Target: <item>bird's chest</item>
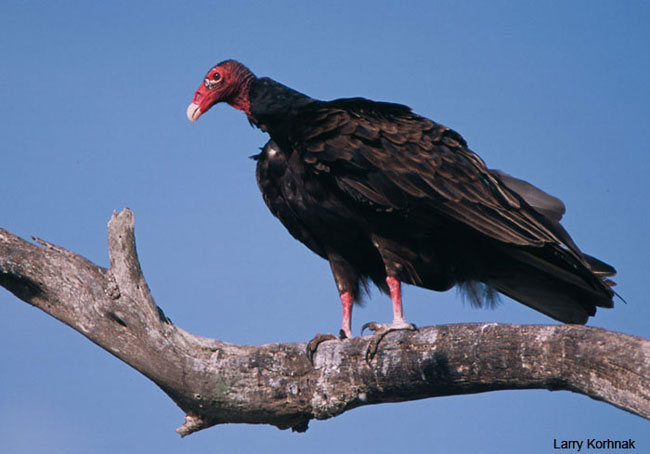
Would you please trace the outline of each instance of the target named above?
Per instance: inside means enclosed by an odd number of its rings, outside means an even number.
[[[265,159],[258,167],[258,181],[265,200],[272,212],[284,223],[287,216],[291,216],[307,228],[315,232],[332,229],[337,230],[342,229],[350,214],[347,209],[337,199],[328,175],[316,174],[304,165],[299,156],[287,154],[275,148],[270,148],[265,151]]]
[[[283,195],[287,203],[300,219],[307,223],[322,223],[332,219],[332,214],[328,209],[330,195],[327,190],[328,183],[326,178],[320,175],[316,175],[305,167],[297,155],[293,155],[288,158],[285,171],[282,176],[278,179],[278,183],[281,188]]]

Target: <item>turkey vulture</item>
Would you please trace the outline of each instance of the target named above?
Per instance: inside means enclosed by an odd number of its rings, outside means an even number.
[[[257,159],[257,181],[267,206],[293,236],[330,263],[343,308],[341,337],[351,337],[351,310],[369,279],[392,298],[393,323],[379,326],[384,330],[409,328],[402,311],[401,282],[443,292],[458,284],[475,305],[489,304],[499,292],[562,322],[584,324],[598,307],[613,308],[613,267],[580,251],[559,221],[566,210],[562,201],[524,181],[497,170],[490,170],[456,131],[418,115],[404,105],[353,98],[320,102],[268,78],[259,78],[238,61],[226,60],[209,69],[186,112],[192,122],[221,101],[245,113],[251,123],[271,136]]]

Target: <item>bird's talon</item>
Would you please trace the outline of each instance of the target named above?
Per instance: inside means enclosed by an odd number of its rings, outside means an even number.
[[[416,325],[411,323],[407,323],[399,327],[393,327],[392,331],[398,330],[417,331],[418,331],[418,329]]]
[[[366,350],[365,358],[368,363],[373,359],[378,349],[379,344],[388,333],[395,331],[405,330],[412,331],[418,331],[417,327],[413,324],[404,322],[399,324],[379,324],[375,322],[371,322],[363,325],[362,332],[367,328],[374,332]]]
[[[337,339],[334,335],[330,334],[318,334],[310,341],[309,341],[306,347],[306,354],[311,364],[313,365],[313,358],[316,352],[319,345],[324,342],[331,340],[335,340]]]
[[[375,322],[368,322],[363,325],[361,329],[361,335],[363,336],[364,331],[367,329],[371,331],[376,332],[379,328],[380,330],[381,325]]]
[[[375,337],[372,338],[368,345],[366,349],[365,358],[366,362],[369,363],[374,357],[377,351],[380,340],[384,337],[383,336],[382,334],[379,338]]]

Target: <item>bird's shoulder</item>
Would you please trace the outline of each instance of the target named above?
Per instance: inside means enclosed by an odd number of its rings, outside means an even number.
[[[342,98],[329,101],[317,101],[301,106],[296,112],[294,132],[298,139],[313,142],[330,137],[335,134],[341,136],[352,137],[368,141],[383,138],[387,139],[397,144],[420,141],[423,136],[429,136],[444,132],[448,132],[456,138],[462,145],[466,146],[464,139],[458,134],[446,127],[418,114],[414,113],[410,107],[402,104],[369,100],[365,98],[357,97],[353,98]]]

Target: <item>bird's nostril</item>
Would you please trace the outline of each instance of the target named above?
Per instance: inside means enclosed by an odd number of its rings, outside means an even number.
[[[194,97],[193,101],[195,102],[199,101],[200,97],[201,94],[198,92],[196,92],[194,96]]]

